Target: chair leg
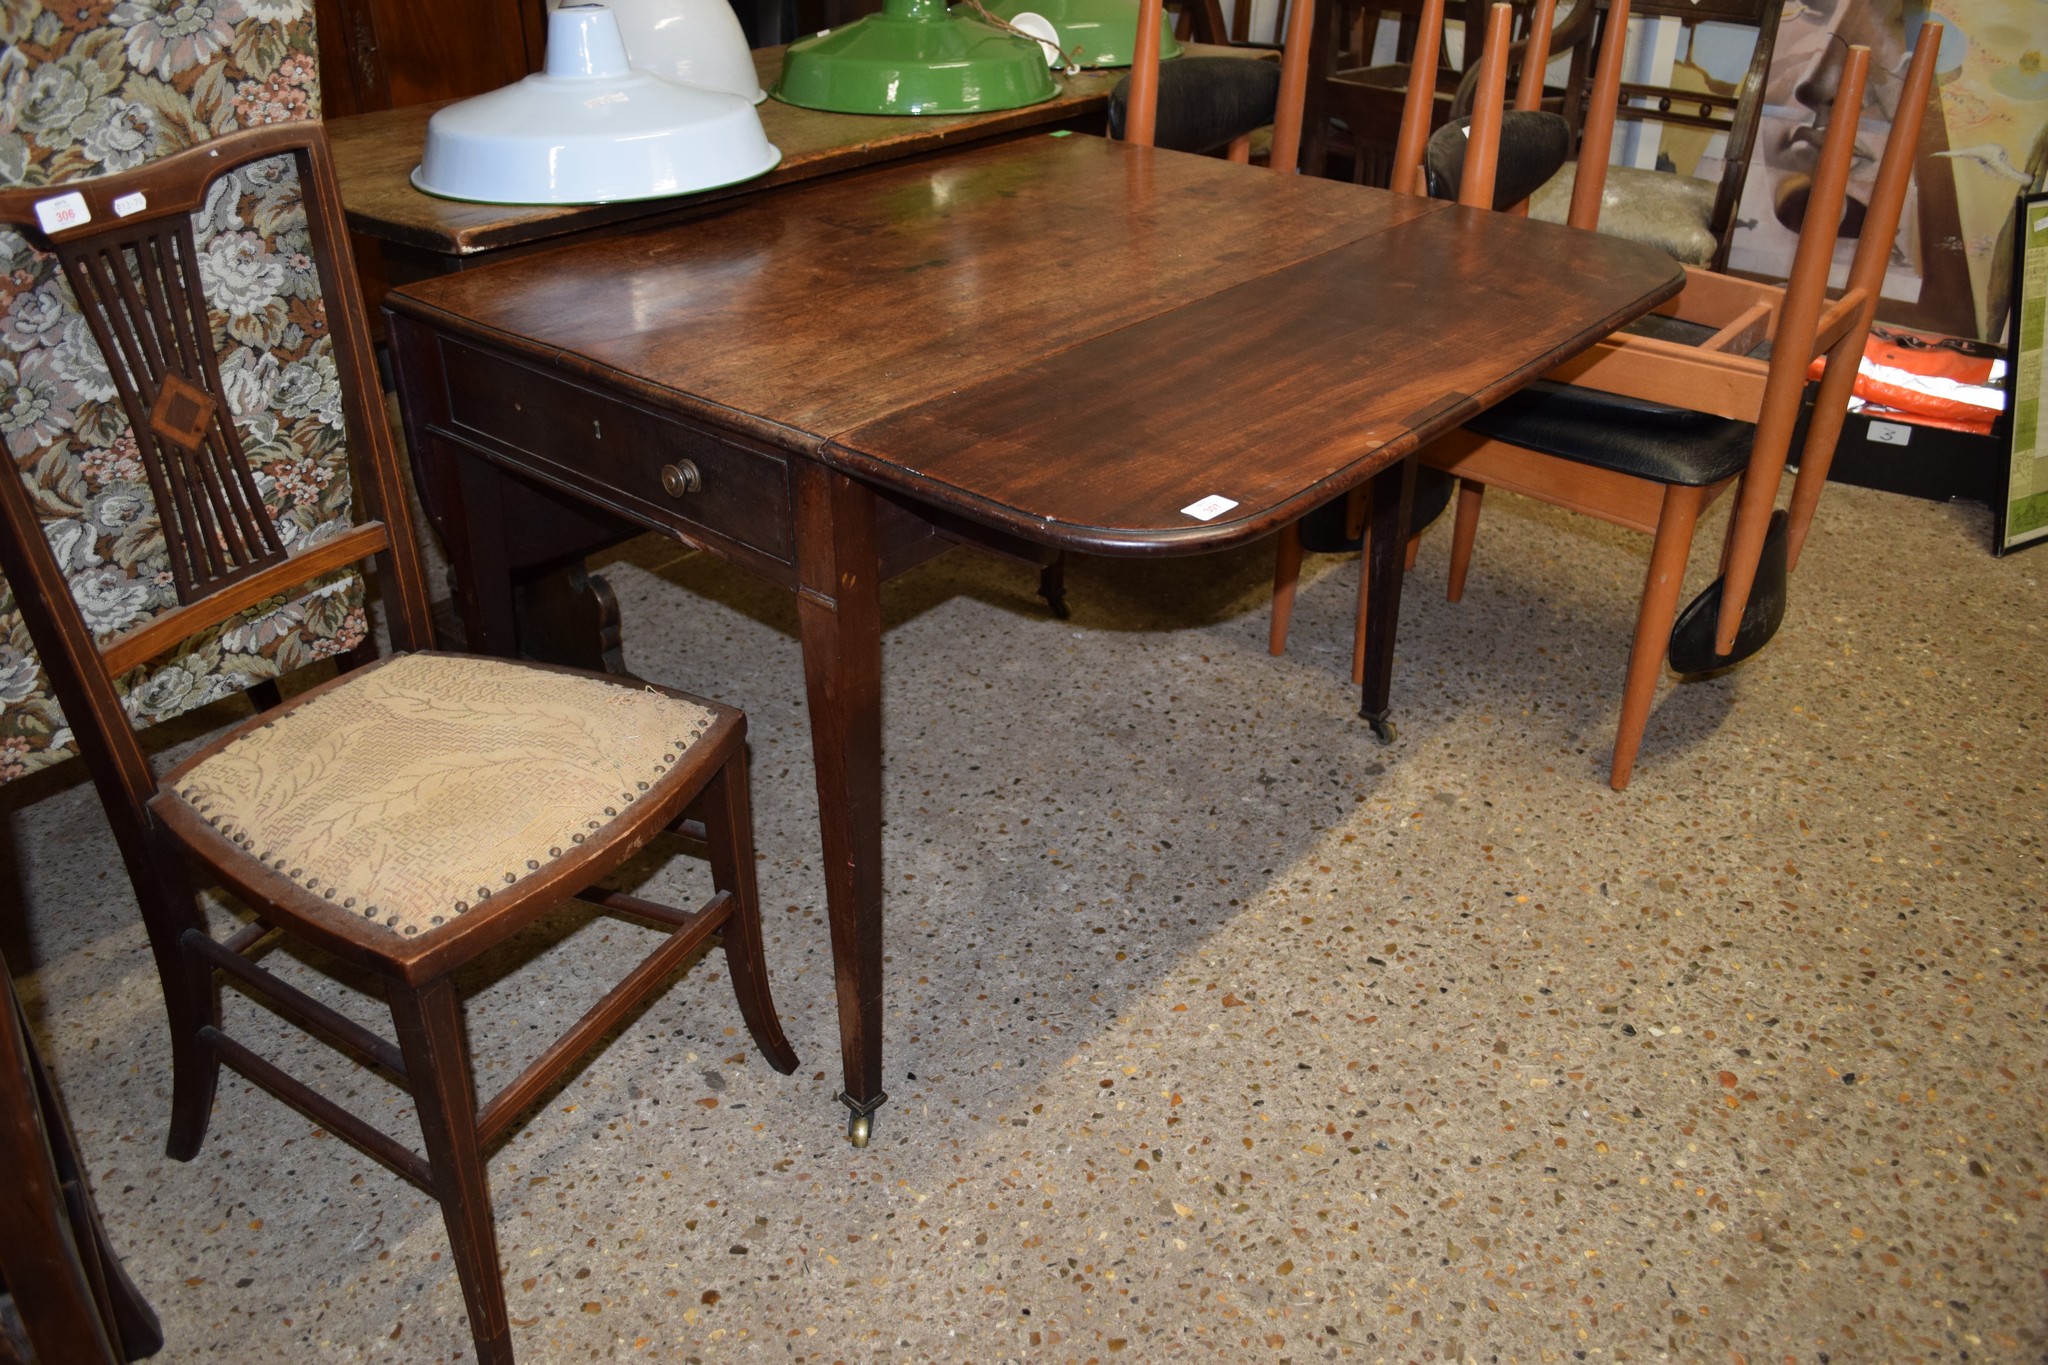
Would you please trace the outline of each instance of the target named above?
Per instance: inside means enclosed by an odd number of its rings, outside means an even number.
[[[220,1026],[220,999],[212,967],[182,945],[186,933],[211,936],[180,857],[175,851],[160,851],[145,891],[142,879],[136,879],[138,897],[164,997],[172,1051],[172,1116],[166,1140],[166,1155],[180,1162],[197,1157],[208,1129],[220,1070],[219,1058],[202,1033]]]
[[[1404,573],[1413,571],[1418,561],[1422,537],[1422,531],[1417,531],[1411,534],[1406,544],[1404,556]]]
[[[1702,489],[1677,486],[1666,487],[1637,623],[1610,773],[1610,786],[1619,792],[1628,784],[1663,667],[1695,527],[1704,499]]]
[[[767,975],[753,859],[751,814],[744,749],[736,749],[698,799],[697,806],[704,824],[715,886],[732,896],[722,936],[729,973],[741,1012],[758,1047],[777,1072],[793,1072],[799,1060],[781,1031]]]
[[[1048,561],[1041,566],[1037,592],[1046,605],[1048,611],[1056,620],[1068,620],[1071,614],[1065,593],[1065,572],[1068,554],[1064,551],[1056,551]]]
[[[171,1121],[166,1140],[166,1155],[177,1161],[190,1161],[200,1153],[208,1129],[217,1089],[220,1066],[218,1055],[202,1034],[202,1030],[218,1030],[220,1022],[218,989],[211,966],[181,948],[162,979],[171,1034],[173,1076]],[[160,972],[167,966],[159,957]]]
[[[513,1365],[513,1353],[486,1169],[477,1133],[472,1075],[458,998],[450,981],[444,976],[416,987],[394,981],[389,988],[389,1002],[423,1137],[435,1195],[442,1208],[480,1365]]]
[[[1454,603],[1461,601],[1474,546],[1478,522],[1485,490],[1484,485],[1462,478],[1458,485],[1458,500],[1455,515],[1447,593],[1447,600]]]
[[[1277,538],[1271,621],[1269,633],[1269,653],[1276,657],[1284,654],[1298,582],[1302,553],[1299,523],[1294,522],[1282,529]]]
[[[1351,665],[1351,682],[1355,685],[1363,685],[1370,601],[1370,557],[1365,548],[1364,537],[1372,505],[1372,483],[1368,482],[1353,490],[1347,497],[1346,514],[1346,537],[1358,536],[1361,541],[1358,586],[1355,608],[1353,649]]]
[[[1368,483],[1353,489],[1346,495],[1345,536],[1347,540],[1362,538],[1370,508],[1371,485]]]

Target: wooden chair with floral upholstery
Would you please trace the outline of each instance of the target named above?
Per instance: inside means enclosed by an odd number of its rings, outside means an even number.
[[[512,1359],[483,1154],[608,1031],[663,987],[674,970],[721,931],[741,1013],[769,1062],[786,1073],[796,1063],[776,1020],[762,960],[740,712],[624,678],[437,653],[401,470],[381,409],[367,329],[349,266],[346,232],[318,124],[296,123],[228,135],[121,175],[0,193],[0,224],[41,227],[124,416],[160,540],[137,555],[176,594],[177,607],[109,631],[67,576],[66,543],[47,532],[44,468],[66,457],[46,449],[0,485],[0,562],[118,834],[165,986],[174,1055],[170,1156],[195,1157],[207,1128],[223,1062],[440,1201],[481,1360]],[[319,293],[297,301],[316,342],[305,392],[334,405],[339,439],[359,475],[350,519],[286,542],[264,507],[260,428],[238,418],[237,372],[220,353],[236,316],[215,290],[198,231],[257,186],[276,184],[280,157],[295,167],[300,210],[273,226],[306,254]],[[353,669],[238,727],[159,779],[124,708],[119,683],[257,604],[285,600],[373,555],[397,654]],[[649,956],[479,1111],[453,973],[573,899],[663,931]],[[219,976],[412,1095],[424,1139],[425,1159],[222,1031]],[[373,976],[399,1034],[396,1046],[257,965],[280,933]],[[675,910],[599,885],[661,832],[677,833],[707,849],[716,891],[697,911]],[[217,883],[254,913],[220,941],[193,895],[193,880]]]
[[[0,415],[16,477],[0,478],[0,565],[13,589],[6,626],[10,740],[20,769],[75,747],[86,759],[135,889],[165,993],[174,1060],[169,1155],[198,1155],[223,1062],[435,1198],[442,1208],[480,1360],[512,1359],[484,1156],[543,1094],[721,933],[741,1015],[770,1063],[786,1073],[796,1062],[776,1019],[761,953],[741,713],[624,678],[433,653],[429,606],[401,468],[386,422],[331,164],[313,109],[308,23],[234,25],[197,3],[170,16],[127,4],[76,31],[50,13],[8,7],[10,129],[0,159],[16,188],[0,190],[7,384]],[[453,973],[573,900],[659,931],[646,958],[480,1109]],[[223,1029],[221,979],[412,1095],[425,1157],[290,1075]],[[159,777],[137,727],[326,656],[346,671],[229,733]],[[368,975],[395,1021],[396,1045],[259,965],[282,937]],[[602,880],[663,833],[706,851],[715,892],[692,912],[602,888]],[[216,883],[250,912],[234,933],[216,940],[193,887]],[[396,655],[379,659],[363,608],[370,561]]]

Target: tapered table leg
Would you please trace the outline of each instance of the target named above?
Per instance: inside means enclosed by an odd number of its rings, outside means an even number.
[[[1361,713],[1382,743],[1391,743],[1396,731],[1389,718],[1389,698],[1407,539],[1416,478],[1417,458],[1412,454],[1374,476],[1365,550],[1369,595]]]
[[[881,861],[880,578],[875,499],[872,489],[815,463],[797,463],[798,608],[812,735],[840,1028],[849,1135],[855,1146],[867,1144],[873,1112],[887,1098],[882,1088],[883,915]]]

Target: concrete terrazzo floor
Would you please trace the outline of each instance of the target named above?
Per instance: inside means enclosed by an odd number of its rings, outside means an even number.
[[[1396,746],[1373,744],[1344,678],[1353,560],[1313,559],[1289,658],[1264,654],[1267,546],[1204,561],[1077,564],[1071,623],[1043,617],[1018,566],[959,553],[889,586],[886,601],[888,1103],[865,1153],[844,1143],[806,727],[791,604],[707,559],[641,540],[611,565],[636,670],[748,708],[770,967],[801,1071],[780,1078],[750,1050],[716,953],[698,962],[498,1151],[492,1169],[508,1295],[523,1361],[2040,1361],[2048,1358],[2048,1134],[2043,940],[2048,553],[1991,560],[1984,511],[1835,489],[1778,642],[1735,674],[1663,693],[1630,791],[1603,785],[1643,546],[1618,532],[1506,497],[1491,498],[1467,601],[1441,601],[1446,528],[1428,538],[1403,621]],[[472,1355],[438,1212],[406,1185],[231,1077],[198,1160],[166,1161],[167,1049],[145,941],[91,790],[77,777],[10,792],[5,943],[68,1099],[115,1243],[165,1321],[168,1361],[443,1361]],[[595,922],[522,944],[479,972],[469,1020],[488,1086],[594,995],[640,932]],[[281,1038],[269,1051],[412,1138],[405,1098],[314,1045]],[[230,1017],[259,1036],[282,1031],[235,996]]]

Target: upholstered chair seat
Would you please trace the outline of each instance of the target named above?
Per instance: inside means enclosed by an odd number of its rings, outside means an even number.
[[[1608,168],[1599,211],[1598,231],[1662,249],[1683,264],[1707,266],[1713,262],[1720,241],[1711,224],[1718,186],[1714,182],[1668,172],[1613,164]],[[1577,162],[1568,164],[1537,191],[1531,199],[1531,216],[1540,221],[1565,224],[1576,179]]]
[[[1502,114],[1492,207],[1501,212],[1521,203],[1549,181],[1570,154],[1572,137],[1568,122],[1558,113],[1534,110],[1509,110]],[[1462,116],[1437,129],[1426,144],[1423,165],[1427,195],[1433,199],[1456,200],[1463,175],[1471,118]]]
[[[1153,145],[1170,150],[1197,153],[1211,153],[1273,121],[1280,94],[1281,68],[1277,63],[1238,57],[1183,57],[1160,65],[1158,73],[1157,128]],[[1112,138],[1125,139],[1130,80],[1127,75],[1110,93],[1108,125]]]
[[[673,774],[716,717],[704,706],[655,692],[493,659],[420,653],[352,673],[299,705],[249,722],[222,747],[169,776],[164,786],[234,848],[344,911],[405,938],[427,933],[486,907],[490,899],[563,856]]]
[[[1756,429],[1752,423],[1561,383],[1537,381],[1465,423],[1469,431],[1528,449],[1664,484],[1705,488],[1740,474],[1749,461]]]

